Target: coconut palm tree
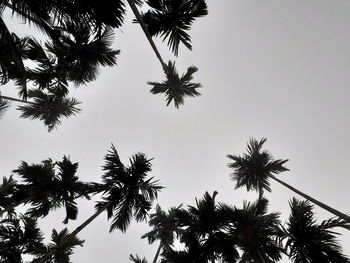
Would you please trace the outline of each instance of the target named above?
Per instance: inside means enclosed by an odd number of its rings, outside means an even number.
[[[173,244],[175,239],[175,235],[178,229],[176,217],[176,210],[180,209],[180,206],[176,208],[174,207],[169,209],[167,213],[161,209],[161,207],[157,204],[155,213],[150,215],[150,218],[148,223],[153,229],[142,236],[141,238],[147,238],[150,245],[157,240],[161,240],[155,256],[152,263],[156,263],[159,255],[163,249],[164,250],[169,249]]]
[[[97,185],[98,191],[102,191],[102,201],[99,201],[96,206],[97,211],[73,231],[66,238],[67,242],[71,238],[75,236],[81,231],[98,216],[105,211],[107,212],[107,218],[112,220],[110,228],[110,232],[118,229],[125,233],[133,217],[137,221],[141,221],[145,220],[151,207],[153,202],[157,197],[158,193],[163,187],[158,185],[158,181],[154,181],[153,177],[147,178],[148,174],[151,170],[151,159],[148,159],[145,154],[141,153],[133,155],[130,159],[130,165],[126,166],[121,162],[118,154],[116,148],[112,145],[111,149],[105,157],[105,164],[102,169],[106,172],[102,175],[103,185]],[[55,253],[55,249],[49,251],[46,255],[36,260],[36,263],[44,263]]]
[[[267,151],[262,149],[263,144],[267,141],[265,137],[259,141],[255,139],[251,138],[247,146],[247,152],[243,156],[227,155],[229,159],[233,160],[233,163],[229,163],[228,166],[233,169],[232,180],[236,183],[234,188],[246,187],[247,191],[254,190],[262,194],[264,190],[271,191],[269,179],[272,179],[283,185],[289,189],[315,204],[335,215],[350,223],[350,217],[343,213],[309,196],[277,178],[275,175],[288,170],[284,165],[289,160],[282,160],[280,159],[274,160],[271,154]]]
[[[281,255],[282,249],[276,241],[276,234],[278,230],[279,223],[279,213],[267,213],[268,204],[268,200],[260,195],[258,200],[254,203],[244,202],[242,209],[230,206],[226,204],[221,204],[220,209],[222,217],[228,221],[228,231],[232,237],[236,242],[237,246],[243,251],[239,263],[257,262],[262,263],[269,263],[276,262],[281,259]]]
[[[342,254],[341,246],[339,244],[336,239],[336,233],[332,228],[348,226],[350,225],[343,220],[334,218],[324,221],[322,221],[319,225],[314,218],[313,207],[308,201],[300,201],[295,198],[290,201],[291,213],[285,227],[281,226],[279,234],[279,238],[282,243],[284,243],[286,250],[293,262],[298,263],[324,262],[337,263],[346,263],[350,262],[349,258]]]
[[[74,220],[77,218],[78,210],[75,199],[81,197],[89,198],[91,186],[87,183],[81,182],[76,174],[79,163],[72,163],[68,157],[64,156],[61,162],[54,162],[50,159],[42,161],[40,164],[34,164],[30,165],[23,161],[17,170],[12,171],[18,175],[23,183],[15,182],[13,184],[11,193],[4,191],[8,198],[4,211],[10,210],[21,204],[30,204],[31,208],[28,210],[27,214],[33,217],[43,217],[47,215],[49,211],[64,206],[66,210],[66,217],[63,222],[67,224],[69,219]],[[57,167],[57,174],[55,167]]]

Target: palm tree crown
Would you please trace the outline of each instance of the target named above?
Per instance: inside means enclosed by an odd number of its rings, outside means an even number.
[[[138,221],[145,220],[149,210],[151,209],[153,201],[157,198],[158,193],[163,187],[158,185],[158,181],[154,181],[153,177],[146,179],[148,174],[151,170],[151,159],[147,159],[146,155],[142,153],[135,154],[131,157],[129,166],[124,166],[120,160],[118,153],[113,144],[111,149],[105,158],[106,162],[102,169],[106,171],[102,178],[105,187],[103,195],[104,200],[99,202],[96,206],[97,208],[101,208],[108,204],[107,211],[108,219],[113,217],[110,229],[110,231],[117,229],[125,232],[133,216],[137,222]]]
[[[227,157],[235,162],[228,164],[228,167],[232,168],[234,171],[232,175],[232,180],[236,182],[235,189],[245,186],[247,189],[247,191],[254,190],[261,192],[265,191],[263,190],[271,191],[269,179],[271,175],[280,173],[289,170],[283,166],[288,160],[279,160],[281,159],[274,160],[271,154],[267,151],[262,149],[263,144],[266,142],[266,137],[258,141],[252,138],[251,138],[247,146],[247,152],[242,156],[231,155],[227,155]]]
[[[294,198],[290,201],[291,213],[287,222],[287,227],[281,227],[279,234],[279,238],[281,242],[285,241],[285,247],[291,258],[294,262],[299,263],[325,262],[336,263],[346,263],[350,262],[349,258],[342,254],[341,248],[336,239],[336,235],[337,233],[332,230],[335,227],[349,227],[349,224],[340,219],[332,219],[321,222],[321,224],[317,224],[314,218],[313,207],[308,201],[300,201]]]

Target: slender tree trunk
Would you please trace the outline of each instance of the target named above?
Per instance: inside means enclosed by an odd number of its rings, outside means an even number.
[[[261,262],[262,263],[266,263],[260,251],[260,249],[257,250],[257,251],[259,258]]]
[[[151,46],[155,53],[163,68],[164,69],[167,67],[158,50],[155,45],[154,41],[153,41],[151,36],[148,30],[146,25],[144,23],[142,17],[139,12],[134,2],[134,0],[127,0],[134,14],[147,38]]]
[[[283,185],[294,192],[298,194],[306,199],[322,208],[335,215],[349,223],[350,223],[350,217],[347,215],[337,210],[332,208],[325,204],[307,195],[286,183],[280,180],[274,176],[272,175],[269,176],[269,177]],[[349,228],[346,229],[348,229],[350,230]]]
[[[153,263],[156,263],[161,250],[163,245],[161,240],[160,243],[155,255],[154,260],[153,258]]]
[[[64,242],[68,241],[70,239],[75,236],[82,230],[98,216],[112,204],[112,201],[107,203],[102,207],[95,213],[79,226],[72,232],[67,236],[65,241],[62,242]],[[33,261],[33,263],[43,263],[49,260],[55,252],[55,250],[54,249],[45,254],[44,256]]]
[[[34,104],[36,103],[32,102],[23,100],[10,97],[0,95],[0,99],[3,99],[17,102],[31,104],[35,105]]]

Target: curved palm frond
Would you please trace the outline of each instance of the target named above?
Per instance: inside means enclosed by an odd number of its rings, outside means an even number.
[[[55,128],[61,123],[61,118],[64,117],[68,118],[72,115],[74,115],[81,110],[75,107],[81,103],[73,98],[69,98],[65,96],[57,96],[54,94],[47,94],[42,91],[38,89],[34,90],[29,90],[28,94],[29,98],[34,99],[34,102],[28,105],[18,106],[18,110],[22,111],[21,117],[23,118],[38,119],[42,120],[47,127],[50,132]]]
[[[135,255],[135,256],[131,254],[130,254],[129,258],[132,262],[137,263],[148,263],[145,257],[141,259],[138,255]]]
[[[247,189],[247,191],[254,190],[261,192],[265,191],[263,190],[271,191],[269,179],[271,175],[280,173],[289,170],[283,165],[289,160],[282,160],[280,159],[274,160],[271,154],[267,151],[262,149],[263,144],[266,142],[266,138],[264,138],[259,141],[251,137],[247,147],[247,152],[243,156],[231,155],[226,155],[229,159],[233,160],[233,163],[229,163],[228,167],[233,169],[234,171],[231,178],[236,183],[235,187],[236,189],[245,186]]]
[[[196,67],[192,66],[187,69],[187,72],[180,77],[175,67],[175,63],[169,62],[166,68],[164,68],[164,72],[167,79],[161,83],[153,82],[148,82],[148,84],[154,86],[150,91],[153,94],[165,93],[166,96],[167,106],[173,101],[176,108],[179,108],[179,106],[184,104],[184,97],[195,97],[201,95],[196,89],[201,87],[201,83],[193,83],[189,82],[193,79],[193,74],[199,70]]]
[[[7,100],[0,98],[0,120],[4,114],[9,107],[11,106],[11,102]],[[1,96],[1,92],[0,94]]]
[[[142,15],[142,20],[147,26],[147,28],[151,36],[156,36],[160,35],[164,41],[168,38],[168,45],[177,57],[180,41],[189,49],[192,49],[190,35],[186,32],[189,31],[194,20],[208,14],[207,6],[204,0],[149,0],[145,2],[152,8]]]
[[[331,219],[318,224],[314,218],[313,207],[308,201],[300,201],[294,198],[290,201],[291,213],[289,217],[286,228],[281,226],[279,234],[279,238],[281,242],[285,242],[285,247],[291,258],[294,262],[317,262],[346,263],[350,262],[349,258],[342,254],[342,249],[336,239],[336,234],[333,230],[334,227],[349,227],[349,224],[340,219]]]
[[[19,93],[22,98],[25,99],[27,98],[27,83],[26,72],[25,67],[23,61],[23,56],[24,42],[15,34],[10,32],[3,20],[0,15],[0,39],[1,43],[0,56],[0,84],[6,84],[10,79],[15,80],[16,84],[21,88]]]

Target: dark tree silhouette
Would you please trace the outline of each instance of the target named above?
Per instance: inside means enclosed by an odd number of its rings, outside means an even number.
[[[141,238],[147,238],[150,245],[157,240],[161,240],[155,256],[152,263],[157,263],[158,257],[162,250],[170,249],[174,242],[176,233],[178,231],[178,227],[176,215],[176,211],[181,207],[173,208],[169,209],[167,213],[161,209],[161,207],[157,204],[156,208],[156,212],[150,215],[150,218],[148,223],[153,229],[142,236]]]
[[[282,249],[276,241],[276,233],[278,232],[279,220],[279,213],[267,213],[268,200],[260,195],[259,198],[255,203],[244,202],[242,210],[225,204],[221,205],[222,216],[227,218],[229,227],[229,232],[233,239],[235,239],[239,248],[243,251],[239,263],[252,262],[270,263],[279,261],[281,258],[281,253]]]
[[[348,226],[350,225],[341,219],[330,219],[317,224],[314,218],[313,207],[308,201],[300,201],[294,198],[290,201],[291,212],[286,227],[281,227],[279,235],[281,242],[285,241],[285,247],[293,262],[298,263],[326,262],[335,263],[346,263],[350,262],[350,259],[342,254],[341,248],[336,239],[336,233],[332,228]]]
[[[46,246],[42,243],[43,239],[43,236],[39,228],[38,228],[36,220],[25,216],[21,216],[18,218],[6,219],[0,220],[0,256],[1,262],[12,263],[22,262],[22,256],[25,255],[32,256],[36,256],[40,255],[46,251]]]
[[[227,165],[233,169],[232,180],[236,183],[235,188],[246,187],[248,191],[253,190],[263,193],[264,190],[271,191],[270,186],[269,179],[273,179],[308,200],[335,215],[350,223],[350,217],[343,213],[321,202],[298,190],[277,178],[275,175],[288,170],[284,165],[289,160],[279,160],[281,159],[274,160],[271,154],[267,151],[262,149],[263,144],[267,141],[265,137],[259,141],[255,139],[251,138],[247,147],[247,152],[243,156],[229,155],[226,156],[234,162]]]
[[[40,0],[35,2],[27,0],[20,1],[7,0],[0,2],[0,12],[8,9],[22,17],[24,21],[35,25],[47,35],[49,40],[45,42],[44,48],[32,37],[21,38],[9,31],[4,21],[0,17],[0,43],[3,48],[0,52],[0,84],[5,84],[12,79],[20,88],[20,99],[0,95],[0,114],[9,106],[3,99],[10,100],[24,104],[17,108],[22,111],[22,118],[41,119],[51,132],[60,123],[62,117],[69,117],[79,112],[77,99],[68,97],[68,88],[71,82],[78,86],[86,83],[95,80],[100,66],[114,66],[119,51],[111,48],[113,34],[112,30],[121,26],[124,18],[125,8],[123,1],[105,1],[103,6],[92,0],[84,1],[80,0],[70,1],[46,1]],[[144,17],[147,21],[147,26],[143,21],[143,16],[139,12],[136,5],[143,5],[143,0],[129,0],[127,1],[141,26],[164,70],[167,80],[160,84],[156,82],[149,82],[155,86],[152,90],[152,94],[166,93],[168,106],[173,100],[176,108],[182,105],[186,96],[194,97],[201,94],[195,90],[200,87],[200,83],[190,83],[193,74],[197,71],[197,67],[190,67],[184,75],[180,78],[172,62],[165,64],[153,41],[151,36],[161,36],[169,39],[168,44],[177,56],[179,43],[183,42],[190,49],[190,38],[187,32],[195,19],[204,16],[208,13],[206,4],[204,0],[159,1],[146,1],[150,9]],[[30,61],[36,66],[30,67],[24,67],[24,61]]]
[[[61,162],[54,162],[50,159],[42,161],[40,164],[34,164],[30,165],[26,162],[22,162],[18,169],[14,171],[24,183],[12,181],[11,188],[11,192],[7,191],[0,191],[0,195],[2,194],[8,199],[4,205],[4,210],[10,210],[21,204],[30,204],[31,206],[27,213],[30,217],[42,217],[47,215],[49,211],[64,206],[66,210],[66,217],[63,222],[67,224],[69,219],[74,220],[77,218],[78,210],[75,199],[81,197],[89,198],[90,185],[80,181],[76,173],[78,167],[78,163],[73,163],[65,155]],[[55,168],[57,166],[57,173]]]
[[[110,232],[118,229],[125,233],[133,217],[137,221],[141,221],[145,220],[148,213],[152,206],[153,201],[157,198],[158,193],[163,187],[158,185],[158,181],[154,181],[153,177],[147,178],[148,174],[151,170],[151,159],[147,159],[145,154],[140,153],[133,155],[130,159],[130,165],[126,166],[121,162],[116,149],[113,145],[111,149],[105,157],[105,164],[102,169],[106,172],[102,175],[103,185],[97,183],[95,191],[100,192],[102,190],[103,200],[97,203],[96,207],[97,211],[73,231],[64,238],[67,242],[81,231],[99,215],[103,212],[107,210],[107,218],[112,220],[110,228]],[[45,256],[39,258],[34,262],[39,263],[45,262],[55,253],[55,249],[51,249]]]

